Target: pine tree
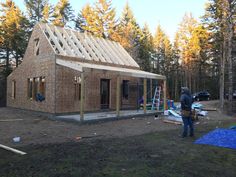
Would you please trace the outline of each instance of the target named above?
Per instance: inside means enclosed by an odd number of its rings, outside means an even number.
[[[212,0],[208,3],[203,21],[205,23],[212,35],[210,40],[213,44],[212,50],[213,56],[215,59],[215,63],[218,64],[219,72],[220,84],[219,82],[220,88],[220,107],[222,112],[224,109],[225,83],[225,76],[228,71],[228,83],[227,88],[228,86],[229,103],[230,111],[232,111],[232,100],[233,80],[233,76],[232,72],[233,68],[232,51],[232,42],[235,28],[236,20],[236,4],[235,0]],[[226,61],[228,66],[226,71]]]
[[[127,2],[123,10],[120,20],[119,25],[116,27],[115,32],[112,37],[112,39],[120,43],[134,59],[136,59],[138,63],[141,62],[137,60],[139,54],[138,49],[139,51],[140,42],[140,38],[142,34],[142,30],[138,24],[128,3]]]
[[[179,35],[177,32],[175,35],[172,51],[172,55],[173,65],[174,77],[173,75],[174,82],[173,82],[174,84],[173,89],[174,87],[174,92],[172,96],[173,99],[174,97],[174,100],[179,100],[180,94],[180,88],[182,84],[183,86],[182,81],[182,71],[180,63],[180,57],[179,40]]]
[[[181,23],[180,24],[178,31],[179,37],[179,45],[181,61],[182,65],[184,68],[184,79],[185,83],[183,83],[184,85],[190,87],[188,88],[192,89],[193,73],[192,71],[194,68],[193,61],[196,59],[198,50],[197,42],[195,36],[193,36],[193,32],[197,26],[198,25],[197,21],[193,18],[192,14],[185,14]]]
[[[1,4],[2,7],[0,19],[0,32],[1,30],[0,37],[0,46],[3,51],[4,54],[3,54],[6,61],[6,68],[8,71],[9,67],[9,63],[10,57],[11,55],[15,56],[16,62],[17,67],[19,58],[22,58],[25,50],[28,38],[28,34],[27,31],[28,27],[27,24],[28,24],[26,19],[23,15],[23,14],[20,10],[15,4],[12,0],[6,0],[6,2]]]
[[[42,16],[43,14],[41,22],[42,21],[44,23],[49,23],[51,20],[52,10],[52,6],[48,4],[46,4],[43,9]]]
[[[113,33],[116,26],[116,22],[115,17],[116,13],[114,8],[112,8],[112,1],[110,0],[98,0],[95,5],[95,13],[98,14],[97,25],[98,29],[100,29],[101,34],[102,32],[102,37],[111,39],[112,32]]]
[[[54,11],[53,16],[52,14],[53,19],[52,21],[54,25],[63,27],[67,25],[68,23],[69,22],[74,19],[74,16],[72,8],[69,2],[69,0],[60,0],[57,4],[54,9]]]
[[[25,1],[26,9],[28,16],[28,18],[30,22],[31,30],[35,25],[36,23],[41,21],[46,22],[48,22],[49,17],[51,13],[50,6],[48,3],[48,0],[23,0]]]
[[[115,17],[116,13],[114,8],[112,8],[112,1],[103,0],[99,0],[94,4],[94,8],[89,4],[86,5],[81,11],[78,15],[76,22],[76,27],[81,31],[85,31],[89,33],[98,37],[101,37],[111,39],[114,34],[115,29],[117,24],[116,23]]]
[[[99,28],[97,28],[97,19],[99,19],[97,12],[96,14],[94,9],[90,4],[86,4],[82,9],[81,11],[78,15],[76,22],[76,28],[83,32],[87,31],[86,32],[92,35],[99,36],[101,37],[102,36],[99,30]]]
[[[140,38],[139,55],[140,66],[142,70],[149,71],[150,73],[151,69],[151,55],[153,52],[153,38],[151,33],[150,32],[148,25],[147,26],[146,22],[142,30],[142,34]]]
[[[165,45],[166,35],[162,29],[160,25],[158,25],[156,31],[156,33],[155,33],[153,41],[154,41],[155,58],[155,59],[157,63],[156,73],[163,74],[165,74]]]

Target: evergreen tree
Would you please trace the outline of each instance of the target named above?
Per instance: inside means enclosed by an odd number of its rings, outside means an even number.
[[[198,49],[199,49],[198,44],[196,40],[197,40],[194,35],[193,37],[193,32],[197,26],[198,25],[197,21],[193,18],[192,14],[185,14],[181,23],[180,24],[178,31],[179,37],[179,45],[181,61],[182,67],[184,67],[184,79],[185,83],[183,83],[184,85],[189,87],[192,91],[193,72],[192,71],[194,68],[194,61],[197,57]]]
[[[48,4],[46,4],[43,9],[42,16],[43,14],[41,22],[42,21],[44,23],[49,23],[51,20],[52,10],[52,6]]]
[[[89,33],[98,37],[101,37],[111,39],[114,34],[114,33],[116,26],[116,22],[115,17],[116,13],[114,8],[112,8],[112,1],[103,0],[99,0],[95,3],[95,7],[91,7],[90,4],[87,4],[78,15],[76,22],[76,27],[81,31],[85,31]]]
[[[43,21],[44,22],[48,22],[51,11],[50,9],[50,5],[48,4],[48,0],[23,0],[25,1],[26,9],[28,16],[28,20],[29,18],[31,28],[33,28],[37,22]]]
[[[69,0],[60,0],[57,4],[54,9],[54,11],[53,16],[52,14],[53,19],[52,21],[54,25],[63,27],[67,25],[67,23],[74,19],[74,16],[72,8],[69,2]]]
[[[112,8],[112,1],[110,0],[98,0],[95,5],[95,13],[98,14],[98,19],[96,19],[97,25],[97,27],[100,31],[102,33],[101,36],[105,38],[109,38],[110,39],[115,29],[116,25],[115,17],[116,13],[114,8]]]
[[[225,77],[226,73],[228,74],[228,86],[227,84],[230,106],[232,104],[233,78],[232,70],[233,70],[232,47],[232,41],[233,39],[236,21],[236,4],[235,0],[210,0],[207,6],[205,14],[203,18],[203,21],[207,28],[212,34],[210,40],[213,43],[211,52],[217,67],[219,72],[219,76],[220,82],[219,81],[220,89],[220,106],[222,112],[224,109],[225,81]],[[228,64],[226,71],[226,63]],[[231,112],[232,107],[229,106]]]
[[[0,26],[0,48],[5,52],[2,52],[3,58],[5,58],[6,62],[6,68],[8,71],[9,67],[9,61],[12,55],[13,56],[14,56],[16,60],[16,66],[18,66],[18,62],[19,58],[22,58],[26,48],[26,46],[28,39],[28,35],[27,30],[28,28],[27,23],[28,25],[26,18],[25,18],[20,10],[15,4],[12,0],[6,0],[6,2],[5,3],[1,3],[2,9],[1,7]]]
[[[180,88],[182,84],[182,71],[180,63],[180,57],[179,40],[179,34],[177,33],[176,32],[173,44],[172,52],[173,68],[174,75],[173,78],[174,82],[173,83],[174,94],[173,92],[172,97],[174,100],[179,100],[180,94]]]
[[[136,59],[138,63],[141,62],[137,60],[139,53],[138,51],[140,46],[140,38],[142,34],[142,30],[138,24],[128,3],[126,3],[120,19],[119,25],[116,27],[115,32],[112,37],[112,39],[120,43],[134,59]]]
[[[164,57],[165,59],[164,52],[164,44],[165,34],[160,25],[158,25],[156,31],[155,35],[154,36],[154,45],[155,55],[155,59],[157,63],[156,68],[156,73],[164,74]]]
[[[140,65],[141,69],[145,70],[146,71],[150,71],[151,69],[151,55],[153,52],[153,38],[151,33],[150,32],[149,28],[147,24],[145,24],[142,30],[142,34],[140,38],[139,55]]]
[[[86,4],[82,9],[81,11],[78,15],[76,22],[76,28],[83,32],[87,31],[86,32],[92,35],[99,36],[101,37],[102,35],[100,33],[99,28],[97,28],[97,19],[99,19],[97,12],[96,14],[94,9],[90,4]]]

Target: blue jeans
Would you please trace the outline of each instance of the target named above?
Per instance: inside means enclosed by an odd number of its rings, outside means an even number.
[[[183,132],[182,136],[185,137],[188,135],[188,125],[190,129],[190,136],[194,136],[194,129],[192,119],[189,117],[182,117],[183,122],[184,124],[183,128]]]

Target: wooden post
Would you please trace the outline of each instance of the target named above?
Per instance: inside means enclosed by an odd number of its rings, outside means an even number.
[[[150,79],[150,97],[152,100],[153,96],[153,91],[152,88],[153,90],[152,85],[152,79]]]
[[[147,110],[147,106],[146,108],[147,102],[147,80],[148,79],[144,78],[143,85],[143,106],[144,114],[146,114]]]
[[[117,78],[116,93],[116,114],[118,118],[120,115],[120,96],[121,98],[120,93],[120,88],[121,90],[120,85],[120,76],[119,74]]]
[[[80,107],[80,121],[84,121],[84,88],[85,84],[84,79],[84,72],[85,71],[81,72],[81,88],[80,93],[81,91]]]
[[[164,103],[163,109],[164,107],[164,112],[167,108],[166,107],[166,80],[165,78],[163,87],[164,99],[163,97],[164,101],[163,103]]]

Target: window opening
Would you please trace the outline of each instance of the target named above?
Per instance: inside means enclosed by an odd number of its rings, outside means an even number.
[[[122,89],[123,93],[123,97],[124,99],[128,99],[129,93],[129,81],[127,80],[123,80],[123,85],[122,83],[123,88]]]

